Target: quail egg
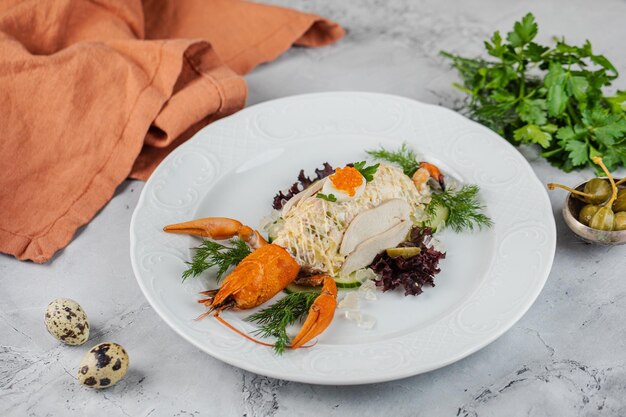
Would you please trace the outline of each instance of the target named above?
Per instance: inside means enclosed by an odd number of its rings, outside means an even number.
[[[347,166],[343,168],[337,168],[334,174],[330,175],[328,179],[324,184],[321,193],[327,196],[334,196],[333,200],[339,202],[343,202],[352,200],[360,196],[363,192],[366,185],[366,181],[362,174],[356,169],[350,166]]]
[[[63,298],[59,298],[52,301],[47,308],[44,321],[47,329],[52,336],[64,343],[70,345],[80,345],[86,342],[89,336],[89,325],[86,313],[77,302],[71,299]]]
[[[83,358],[79,367],[78,374],[78,379],[79,383],[87,387],[95,389],[106,388],[115,384],[125,376],[129,366],[129,357],[126,351],[121,345],[110,342],[99,344],[92,348]]]

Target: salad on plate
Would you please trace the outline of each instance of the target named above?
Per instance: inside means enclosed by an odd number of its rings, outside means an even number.
[[[279,355],[287,348],[295,349],[311,346],[311,342],[331,325],[338,305],[346,310],[345,316],[367,330],[376,322],[358,310],[358,297],[376,298],[376,290],[389,291],[399,288],[407,295],[419,296],[425,286],[434,286],[434,276],[440,272],[439,262],[447,256],[436,234],[444,228],[459,232],[490,227],[492,223],[479,200],[479,188],[474,185],[460,185],[448,178],[433,164],[419,160],[412,150],[404,145],[396,150],[379,149],[367,151],[371,161],[357,161],[335,168],[326,162],[310,179],[301,169],[297,181],[290,188],[278,192],[273,200],[272,212],[263,220],[259,231],[228,217],[210,217],[164,226],[165,232],[189,234],[206,238],[196,250],[182,279],[199,275],[212,268],[218,268],[215,275],[220,287],[203,291],[200,301],[207,309],[198,319],[210,316],[253,342],[273,347]],[[253,334],[247,334],[224,319],[220,314],[227,309],[250,309],[268,302],[282,292],[287,293],[272,305],[245,318],[259,327]],[[300,321],[304,323],[293,338],[288,335],[288,326]]]

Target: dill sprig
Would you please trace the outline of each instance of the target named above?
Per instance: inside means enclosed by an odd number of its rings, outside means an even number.
[[[253,333],[263,337],[272,337],[276,338],[274,346],[275,352],[280,355],[289,344],[290,340],[286,330],[287,326],[292,324],[304,317],[319,294],[314,292],[298,292],[289,294],[269,307],[262,310],[244,319],[249,322],[254,322],[261,327]]]
[[[475,185],[465,185],[459,190],[436,191],[432,193],[431,201],[427,208],[427,214],[431,217],[435,215],[436,207],[439,206],[447,208],[449,212],[447,219],[444,226],[449,227],[456,232],[467,230],[481,229],[492,225],[491,219],[483,213],[484,207],[479,203],[478,198],[479,187]],[[377,150],[370,150],[366,152],[375,159],[382,160],[399,165],[402,169],[405,175],[411,177],[419,167],[419,162],[415,153],[404,142],[398,150],[392,151],[388,150],[381,147]]]
[[[433,192],[431,196],[431,200],[426,210],[430,216],[434,216],[437,206],[442,206],[449,210],[448,218],[445,222],[444,227],[449,227],[457,233],[466,230],[471,230],[491,227],[493,223],[491,219],[483,213],[484,207],[478,200],[479,187],[475,185],[464,185],[461,189],[457,190],[449,189],[442,192]]]
[[[194,277],[198,275],[209,268],[216,266],[218,267],[216,278],[219,282],[223,275],[229,268],[238,264],[247,256],[252,252],[243,240],[239,239],[230,239],[231,246],[227,246],[211,240],[204,240],[201,245],[195,248],[196,251],[191,262],[186,262],[189,268],[183,272],[182,276],[183,280],[191,276]]]
[[[419,162],[415,153],[407,147],[406,143],[403,143],[400,149],[393,151],[386,150],[382,146],[377,150],[369,150],[365,152],[377,160],[381,160],[397,164],[401,167],[405,175],[411,177],[419,167]]]

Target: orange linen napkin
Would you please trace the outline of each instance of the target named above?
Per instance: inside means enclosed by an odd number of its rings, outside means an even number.
[[[127,177],[146,179],[165,156],[204,125],[241,109],[245,103],[246,87],[241,76],[260,63],[272,60],[292,45],[321,46],[338,40],[345,33],[337,24],[312,14],[236,0],[81,0],[4,0],[0,5],[0,189],[0,251],[40,263],[48,261],[56,251],[68,244],[77,229],[88,222],[112,196],[117,186]]]

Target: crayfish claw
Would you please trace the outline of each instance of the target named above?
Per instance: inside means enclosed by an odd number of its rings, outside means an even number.
[[[291,342],[291,348],[296,349],[301,347],[312,339],[320,334],[329,326],[333,319],[336,306],[337,288],[334,280],[330,276],[325,276],[323,280],[324,284],[320,294],[315,300],[310,308],[306,319],[300,331]]]
[[[169,233],[183,234],[187,234],[204,237],[216,240],[225,240],[236,236],[248,243],[250,247],[255,248],[266,245],[267,241],[255,230],[234,219],[219,217],[208,217],[181,223],[167,225],[162,230]]]

